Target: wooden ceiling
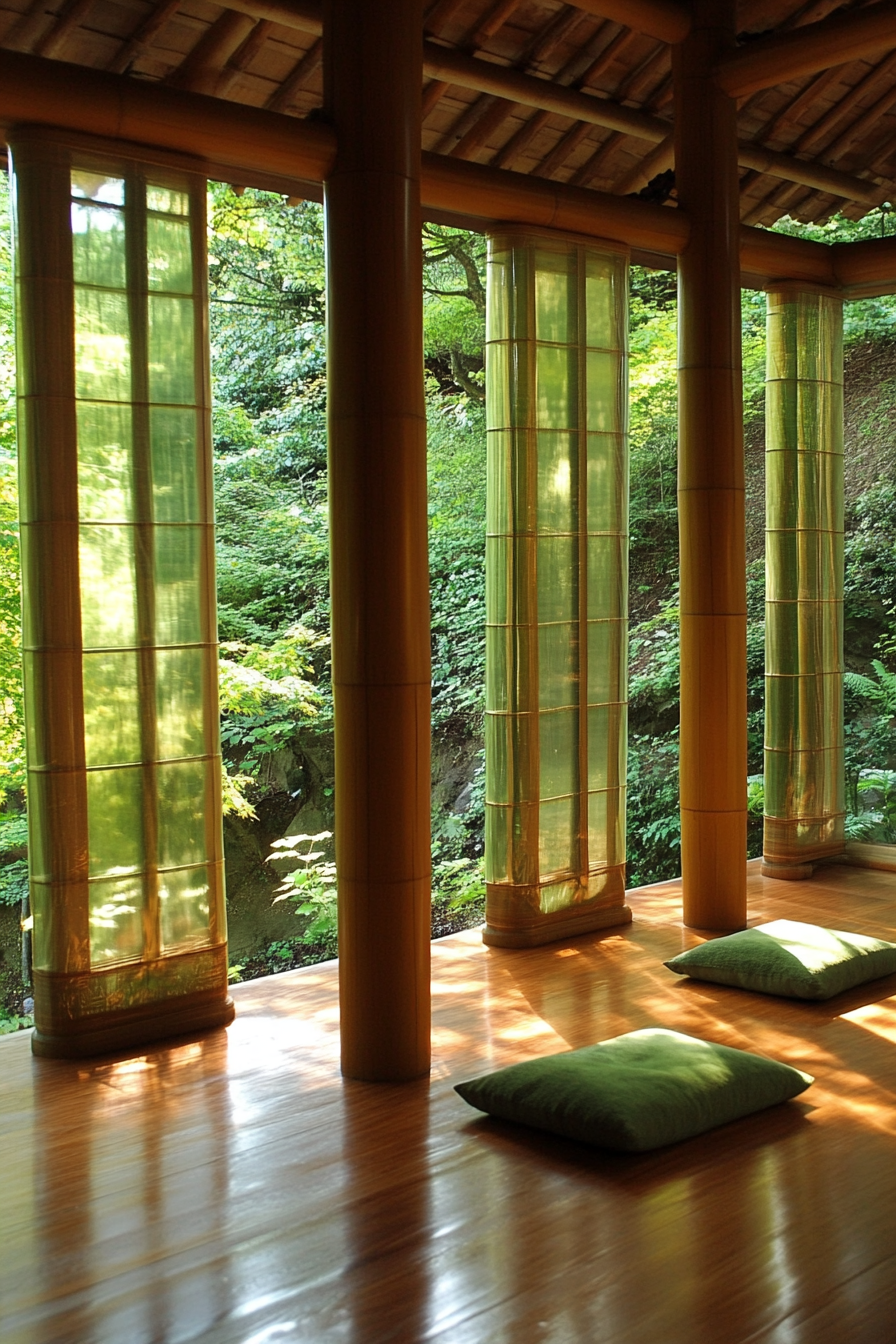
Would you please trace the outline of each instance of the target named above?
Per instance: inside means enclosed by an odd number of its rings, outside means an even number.
[[[424,149],[443,155],[614,194],[642,193],[652,200],[674,202],[671,144],[666,143],[674,114],[669,44],[594,13],[601,0],[436,0],[425,7],[423,69]],[[321,14],[318,0],[229,0],[226,6],[196,0],[1,0],[0,47],[167,85],[299,118],[316,117],[322,101]],[[789,81],[742,99],[739,112],[742,218],[748,224],[769,225],[786,213],[802,221],[822,221],[838,210],[857,219],[896,193],[896,35],[891,49]],[[737,8],[741,43],[880,6],[892,7],[887,0],[743,0]],[[607,1],[607,12],[625,13],[625,6]]]

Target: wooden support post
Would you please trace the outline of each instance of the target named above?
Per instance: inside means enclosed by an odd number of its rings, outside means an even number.
[[[691,218],[690,240],[679,258],[679,509],[681,552],[681,756],[682,868],[685,923],[694,927],[731,930],[744,927],[746,914],[746,598],[736,103],[712,84],[712,62],[735,44],[735,0],[695,0],[692,32],[675,52],[676,172],[679,199]]]
[[[429,950],[430,926],[430,669],[420,211],[420,0],[395,0],[385,9],[362,0],[330,0],[325,10],[325,100],[338,140],[337,160],[325,182],[328,289],[328,402],[333,668],[336,744],[336,856],[339,887],[342,1066],[345,1076],[371,1081],[405,1081],[428,1073],[430,1061]]]

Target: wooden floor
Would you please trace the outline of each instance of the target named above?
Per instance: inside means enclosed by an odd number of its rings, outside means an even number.
[[[633,926],[528,952],[487,950],[473,932],[434,944],[434,1064],[431,1081],[399,1087],[345,1083],[339,1078],[335,966],[330,963],[237,987],[238,1017],[228,1032],[125,1059],[78,1064],[34,1060],[26,1036],[0,1038],[0,1338],[4,1344],[124,1344],[433,1341],[455,1344],[552,1342],[892,1344],[896,1341],[896,975],[822,1005],[798,1004],[685,981],[666,971],[661,960],[697,940],[680,926],[676,883],[632,893]],[[492,1066],[583,1044],[648,1024],[661,1024],[793,1062],[818,1078],[803,1098],[654,1155],[612,1156],[479,1117],[452,1092],[452,1083]],[[834,867],[810,883],[770,882],[751,869],[751,922],[783,915],[896,937],[896,875]]]

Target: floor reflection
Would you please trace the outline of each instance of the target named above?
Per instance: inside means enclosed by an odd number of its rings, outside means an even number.
[[[525,1344],[535,1340],[691,1344],[704,1341],[881,1344],[896,1318],[896,1165],[891,1161],[896,1118],[896,988],[891,977],[824,1004],[804,1004],[681,980],[661,962],[699,937],[680,925],[676,887],[632,894],[633,926],[521,953],[485,948],[474,931],[433,946],[433,1078],[403,1087],[346,1083],[340,1078],[335,966],[311,968],[236,987],[238,1017],[229,1032],[123,1059],[78,1065],[31,1059],[27,1040],[0,1040],[0,1141],[15,1158],[3,1176],[0,1335],[4,1344],[260,1344],[280,1340],[346,1343]],[[495,1067],[655,1023],[785,1059],[816,1074],[816,1084],[799,1099],[670,1148],[633,1156],[609,1154],[479,1117],[454,1093],[453,1083]],[[896,905],[896,879],[841,869],[806,884],[751,880],[751,918],[805,917],[813,899],[815,922],[887,935]],[[854,897],[863,928],[844,915]]]

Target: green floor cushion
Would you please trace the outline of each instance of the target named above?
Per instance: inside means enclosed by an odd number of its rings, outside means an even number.
[[[596,1146],[625,1152],[641,1152],[682,1140],[799,1095],[814,1079],[787,1065],[757,1055],[656,1027],[631,1032],[595,1045],[517,1064],[457,1085],[455,1091],[472,1106],[492,1116],[516,1122]]]
[[[779,920],[702,943],[664,963],[672,971],[694,978],[765,993],[805,999],[823,1000],[863,982],[896,972],[896,944],[869,937],[790,920]]]

